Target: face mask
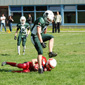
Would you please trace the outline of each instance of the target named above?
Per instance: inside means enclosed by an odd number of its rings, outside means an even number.
[[[25,20],[21,20],[21,24],[25,24]]]

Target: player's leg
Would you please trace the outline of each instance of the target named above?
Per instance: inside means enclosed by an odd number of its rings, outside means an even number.
[[[10,23],[10,30],[12,33],[12,23]]]
[[[9,29],[12,33],[12,23],[9,23]]]
[[[14,66],[12,67],[17,67],[23,69],[23,71],[12,71],[15,72],[30,72],[29,67],[29,62],[23,63],[21,64],[20,62],[19,64],[12,62],[2,62],[2,66],[7,65]]]
[[[57,23],[57,29],[59,33],[59,23]]]
[[[58,33],[60,33],[60,21],[58,24]]]
[[[6,33],[6,26],[4,22],[3,25]]]
[[[21,36],[19,34],[17,41],[17,47],[18,53],[20,56],[20,46],[21,40]]]
[[[54,38],[51,38],[49,41],[49,52],[52,52],[53,48],[54,40]]]
[[[49,57],[53,57],[57,56],[57,54],[53,52],[54,39],[55,38],[51,35],[47,34],[42,34],[42,38],[44,42],[48,40],[49,40]]]
[[[52,33],[54,33],[55,26],[54,25],[56,24],[52,23]]]
[[[17,65],[17,63],[11,62],[2,62],[2,66],[6,65],[15,66]]]
[[[42,64],[42,56],[43,52],[41,44],[38,38],[38,37],[31,36],[31,40],[36,49],[38,53],[38,62],[39,66],[38,69],[39,67],[38,71],[39,73],[43,73]]]
[[[20,62],[18,65],[17,63],[17,67],[20,68],[25,69],[27,65],[26,64],[26,63],[21,64]]]
[[[43,52],[41,44],[38,38],[38,37],[31,36],[31,40],[38,53],[39,54],[43,54]]]
[[[57,32],[57,24],[55,24],[55,32]]]
[[[25,47],[26,41],[26,37],[25,35],[22,39],[22,43],[23,49],[23,55],[25,55],[25,53],[26,45]]]
[[[1,23],[1,33],[2,31],[2,27],[3,23]]]
[[[29,69],[29,65],[26,65],[29,63],[21,63],[23,64],[19,63],[19,64],[12,62],[2,62],[2,66],[7,65],[8,65],[20,68],[25,69],[28,67]]]
[[[29,62],[25,62],[27,63],[24,63],[20,64],[22,63],[17,64],[18,69],[19,68],[22,68],[24,70],[21,72],[30,72],[29,66]]]
[[[42,34],[42,38],[44,42],[48,40],[49,40],[49,52],[52,52],[54,41],[54,37],[51,35],[46,34]]]
[[[39,73],[43,73],[42,62],[42,54],[39,54],[38,57],[38,66],[39,64],[38,69],[39,67],[38,71]]]
[[[26,46],[23,46],[23,55],[25,55],[25,52]]]

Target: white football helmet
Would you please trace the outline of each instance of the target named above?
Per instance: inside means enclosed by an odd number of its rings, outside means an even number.
[[[49,58],[49,60],[47,60],[46,66],[49,71],[56,67],[57,63],[57,61],[53,58]]]
[[[25,24],[26,23],[26,19],[25,16],[21,16],[20,20],[21,24]]]
[[[52,11],[48,10],[44,12],[46,13],[43,14],[43,16],[46,22],[50,23],[48,24],[52,23],[53,19],[54,19],[54,15]]]

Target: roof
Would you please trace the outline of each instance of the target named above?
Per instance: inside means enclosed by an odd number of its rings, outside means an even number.
[[[71,4],[85,4],[85,0],[0,0],[0,6],[4,6],[13,5],[52,5],[59,4],[57,5],[64,4],[68,4],[66,5]]]

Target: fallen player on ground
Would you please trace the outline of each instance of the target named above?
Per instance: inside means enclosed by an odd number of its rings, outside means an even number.
[[[37,59],[32,59],[32,61],[22,63],[8,62],[2,62],[2,66],[7,65],[8,65],[16,67],[23,69],[22,71],[11,71],[13,72],[17,72],[22,73],[20,72],[25,72],[38,71],[38,63]],[[42,65],[43,71],[50,71],[54,68],[56,67],[57,63],[55,59],[51,58],[50,57],[47,61],[46,59],[43,55],[42,58]]]

